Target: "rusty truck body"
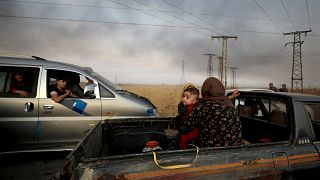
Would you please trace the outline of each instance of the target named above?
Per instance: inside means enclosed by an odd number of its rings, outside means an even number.
[[[169,133],[175,130],[174,117],[143,118],[109,119],[100,122],[73,150],[69,155],[64,171],[64,178],[81,179],[216,179],[250,179],[271,177],[273,179],[290,179],[298,177],[317,178],[320,165],[319,151],[320,147],[320,97],[300,94],[288,93],[245,91],[235,100],[235,107],[239,114],[243,129],[243,136],[247,143],[237,146],[200,148],[194,145],[185,150],[179,150],[176,146],[176,136]],[[163,151],[142,152],[143,142],[157,139]]]

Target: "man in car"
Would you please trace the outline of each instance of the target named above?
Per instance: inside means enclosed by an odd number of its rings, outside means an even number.
[[[71,91],[67,89],[66,90],[67,84],[67,77],[59,76],[57,77],[56,78],[56,85],[53,85],[49,86],[49,89],[50,95],[55,102],[58,103],[64,100],[67,96],[73,97]]]

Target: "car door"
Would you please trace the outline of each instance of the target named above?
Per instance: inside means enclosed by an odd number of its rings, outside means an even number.
[[[37,130],[38,116],[38,83],[40,68],[36,67],[26,66],[1,66],[0,69],[0,132],[1,150],[3,151],[20,149],[24,147],[28,147],[29,148],[34,147],[37,145],[39,138]],[[13,87],[15,82],[15,74],[19,74],[20,74],[22,81],[18,84],[25,83],[29,88],[25,91],[29,94],[25,97],[21,96],[18,92],[25,85],[19,87],[15,91]]]
[[[84,79],[85,75],[74,72],[64,70],[52,69],[48,69],[43,72],[43,78],[46,78],[42,81],[46,82],[46,87],[47,93],[44,98],[40,99],[39,104],[39,118],[40,122],[38,126],[39,131],[41,132],[40,141],[41,145],[58,146],[73,146],[90,131],[91,128],[95,126],[95,124],[101,120],[101,104],[98,91],[95,92],[96,94],[95,98],[90,99],[84,98],[74,98],[68,97],[58,104],[51,99],[50,92],[48,92],[48,86],[55,84],[56,81],[55,76],[58,74],[76,74],[80,76]],[[85,83],[83,82],[78,83],[83,85]]]

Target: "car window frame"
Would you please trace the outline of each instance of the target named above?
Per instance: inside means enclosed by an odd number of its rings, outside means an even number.
[[[50,82],[49,82],[51,77],[49,76],[49,72],[52,71],[62,71],[72,73],[76,73],[76,74],[84,76],[92,80],[97,86],[95,88],[95,96],[97,96],[93,99],[100,99],[100,91],[98,87],[100,83],[93,77],[89,75],[83,71],[76,70],[72,70],[63,68],[55,68],[47,67],[46,70],[46,83],[45,81],[46,85],[46,93],[45,97],[48,98],[52,98],[48,96],[48,86]],[[72,97],[67,97],[67,99],[75,99]],[[75,98],[77,98],[76,96]],[[80,97],[79,99],[81,99]]]
[[[6,92],[1,92],[0,97],[1,98],[7,98],[5,97],[12,98],[37,98],[40,90],[39,86],[41,84],[39,80],[40,80],[41,76],[42,68],[38,66],[20,65],[1,65],[0,67],[0,71],[2,72],[1,68],[5,68],[5,72],[9,72],[10,73],[8,77],[8,74],[4,83],[5,84],[4,87]],[[32,80],[28,83],[31,83],[31,89],[30,96],[26,97],[23,97],[19,95],[12,93],[9,92],[10,86],[11,81],[12,83],[12,77],[13,79],[14,72],[28,73],[28,77],[32,76]],[[3,96],[1,95],[2,93],[6,95]]]

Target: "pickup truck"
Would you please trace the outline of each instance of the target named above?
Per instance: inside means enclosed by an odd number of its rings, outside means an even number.
[[[175,133],[175,117],[169,117],[111,119],[107,119],[96,125],[86,137],[82,139],[67,157],[67,161],[64,167],[63,177],[67,179],[181,179],[254,179],[258,178],[285,179],[306,178],[310,179],[319,177],[318,173],[320,168],[320,97],[302,94],[253,91],[242,91],[234,102],[242,124],[244,138],[247,142],[238,146],[200,148],[191,144],[189,149],[179,150],[176,145],[177,137]],[[145,143],[157,141],[162,150],[144,152]]]

